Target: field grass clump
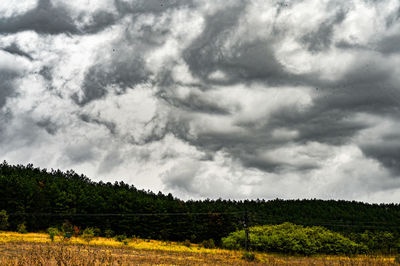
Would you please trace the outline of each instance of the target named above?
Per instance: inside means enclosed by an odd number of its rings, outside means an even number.
[[[318,226],[310,227],[306,227],[289,223],[285,223],[278,225],[271,225],[257,226],[249,228],[249,245],[252,250],[267,252],[275,252],[289,254],[309,255],[320,254],[334,254],[332,255],[342,254],[349,255],[365,253],[366,247],[351,240],[345,237],[340,234]],[[233,249],[243,249],[245,245],[245,230],[239,230],[222,239],[222,244],[224,248]]]
[[[255,254],[250,252],[244,252],[242,256],[242,260],[243,259],[246,261],[255,261],[256,259]]]
[[[57,236],[59,234],[59,230],[55,227],[50,227],[47,229],[47,233],[48,233],[50,238],[53,243],[56,235]]]

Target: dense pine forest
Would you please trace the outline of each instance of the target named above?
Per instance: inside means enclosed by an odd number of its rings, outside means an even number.
[[[122,182],[108,183],[91,181],[87,176],[77,174],[73,171],[48,170],[33,167],[33,165],[9,165],[4,161],[0,166],[0,210],[5,210],[8,216],[8,230],[16,230],[19,225],[25,224],[28,231],[42,231],[51,226],[60,227],[65,221],[80,228],[95,227],[102,233],[108,232],[146,238],[198,242],[214,238],[216,243],[233,231],[242,229],[244,225],[251,226],[290,222],[296,224],[310,226],[318,225],[343,234],[355,240],[381,242],[388,245],[398,246],[400,223],[400,204],[370,204],[352,201],[320,200],[253,200],[237,201],[218,199],[219,200],[185,201],[174,198],[171,194],[165,195],[160,192],[156,194],[150,191],[138,190],[132,185]]]

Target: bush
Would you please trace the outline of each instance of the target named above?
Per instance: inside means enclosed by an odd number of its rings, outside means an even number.
[[[96,227],[94,229],[93,227],[93,232],[96,237],[100,236],[101,234],[101,229],[100,229]]]
[[[307,255],[320,254],[344,254],[349,255],[363,253],[367,250],[365,246],[357,243],[337,233],[318,226],[310,227],[305,227],[289,223],[285,223],[280,225],[271,225],[257,226],[249,228],[249,247],[253,250],[272,252]],[[245,233],[243,229],[232,233],[229,236],[222,239],[222,247],[230,249],[243,249],[245,245]]]
[[[191,246],[191,242],[188,240],[184,240],[186,241],[182,242],[182,246],[183,245],[187,247],[190,247]]]
[[[95,229],[91,227],[89,227],[85,229],[82,234],[82,238],[88,243],[95,237]]]
[[[26,225],[23,223],[21,225],[20,223],[17,227],[17,232],[23,234],[27,233]]]
[[[74,228],[72,224],[68,221],[66,221],[62,224],[61,228],[62,232],[72,234],[74,232]]]
[[[205,240],[201,243],[201,247],[202,245],[205,249],[206,248],[212,249],[216,247],[215,244],[214,240],[212,239],[208,239],[210,240]]]
[[[116,237],[115,235],[115,240],[119,242],[122,242],[127,239],[126,235],[117,235]]]
[[[400,255],[396,255],[394,260],[396,264],[400,264]]]
[[[113,237],[114,235],[114,231],[110,229],[106,229],[108,230],[104,230],[106,231],[104,232],[106,237],[109,238]]]
[[[379,251],[379,253],[391,254],[393,250],[394,251],[398,251],[399,245],[399,240],[397,236],[390,232],[380,231],[366,231],[362,233],[351,233],[349,236],[350,239],[367,247],[369,251],[375,251],[373,252]]]
[[[243,259],[250,262],[253,261],[255,261],[255,254],[253,253],[248,252],[244,252],[242,256],[242,260]]]
[[[49,227],[47,230],[47,231],[52,242],[53,242],[56,235],[60,233],[59,232],[57,228],[53,227]]]
[[[8,226],[8,216],[5,210],[1,210],[0,213],[0,230],[6,230]]]

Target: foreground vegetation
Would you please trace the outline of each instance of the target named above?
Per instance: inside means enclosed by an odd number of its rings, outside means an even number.
[[[300,254],[304,255],[325,254],[340,254],[347,255],[362,254],[366,253],[368,249],[365,245],[357,243],[345,237],[340,234],[326,229],[322,227],[305,227],[289,223],[285,223],[280,225],[271,225],[257,226],[249,228],[249,245],[250,249],[255,250],[269,252],[277,252],[287,254]],[[225,248],[232,249],[240,249],[245,247],[245,231],[241,230],[231,233],[229,236],[222,239],[222,244]]]
[[[363,255],[350,257],[340,256],[321,256],[311,257],[285,256],[273,254],[254,253],[254,261],[248,261],[246,256],[240,251],[232,251],[220,249],[207,249],[194,244],[138,239],[128,239],[128,244],[109,238],[97,237],[88,242],[80,237],[73,237],[67,240],[59,236],[55,237],[54,242],[51,241],[48,234],[40,233],[32,233],[22,234],[11,232],[0,232],[0,265],[121,265],[136,265],[140,264],[153,265],[157,264],[170,265],[296,265],[395,265],[394,257],[384,256],[367,256]]]

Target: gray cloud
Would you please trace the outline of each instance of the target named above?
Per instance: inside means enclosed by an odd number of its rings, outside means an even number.
[[[8,53],[24,57],[30,60],[34,59],[27,53],[20,49],[16,43],[12,43],[12,44],[2,49],[4,51],[8,52]]]
[[[393,175],[400,175],[400,136],[392,135],[388,135],[390,136],[385,136],[379,140],[374,143],[365,144],[361,146],[361,148],[364,154],[379,161],[383,166],[393,171]]]
[[[266,79],[270,82],[286,83],[290,76],[289,74],[284,72],[282,67],[275,57],[271,44],[275,41],[272,36],[265,36],[265,39],[258,39],[251,41],[242,40],[238,43],[229,46],[229,49],[223,48],[225,44],[229,41],[237,26],[242,13],[246,10],[246,5],[242,2],[238,2],[236,5],[230,6],[206,18],[206,24],[203,31],[184,52],[183,55],[193,75],[198,76],[208,83],[226,85],[258,79]],[[228,76],[222,80],[213,80],[209,75],[216,71],[222,71]]]
[[[313,52],[317,52],[325,50],[329,48],[332,42],[332,37],[334,26],[339,24],[344,20],[346,16],[346,12],[340,9],[330,21],[325,21],[321,24],[317,30],[309,33],[303,36],[302,40],[306,45],[308,49]]]
[[[136,14],[151,13],[161,13],[166,11],[169,9],[179,7],[193,7],[194,5],[192,0],[182,2],[182,1],[171,0],[165,1],[167,0],[149,0],[127,1],[115,0],[114,2],[115,6],[119,12],[119,13],[123,14],[130,13]]]
[[[55,135],[57,132],[59,128],[56,124],[49,119],[45,119],[40,121],[39,121],[35,124],[38,126],[45,129],[48,134]]]
[[[66,8],[59,7],[57,8],[52,4],[51,0],[39,0],[36,7],[33,9],[28,11],[24,14],[8,18],[2,18],[0,21],[0,32],[5,33],[14,33],[27,30],[33,30],[39,33],[55,34],[64,33],[78,33],[79,31]]]
[[[106,121],[102,121],[102,120],[97,118],[93,118],[89,116],[84,114],[80,114],[79,117],[82,121],[89,123],[93,123],[104,126],[105,127],[109,130],[111,134],[115,134],[116,132],[116,127],[115,123]]]
[[[19,74],[14,71],[8,70],[1,70],[0,73],[0,108],[4,106],[7,98],[16,94],[16,92],[14,86],[14,81],[15,79]]]
[[[393,35],[385,38],[380,41],[377,46],[378,51],[379,51],[386,54],[392,54],[399,53],[400,51],[400,35]]]
[[[84,17],[78,14],[78,18],[74,18],[71,10],[70,10],[64,5],[55,6],[51,0],[38,0],[37,6],[23,14],[14,16],[7,18],[0,18],[0,32],[10,34],[30,30],[35,31],[41,34],[59,34],[63,33],[68,34],[78,34],[95,33],[115,23],[116,19],[111,13],[100,11],[93,14],[89,23],[84,23],[83,26],[78,26],[76,22]]]

